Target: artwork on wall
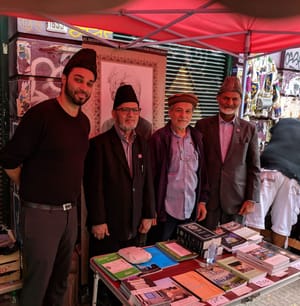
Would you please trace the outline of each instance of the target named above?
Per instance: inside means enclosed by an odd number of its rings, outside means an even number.
[[[97,53],[97,60],[98,78],[96,82],[92,96],[87,104],[82,108],[91,121],[91,130],[90,137],[94,137],[108,128],[104,127],[110,125],[111,119],[111,113],[115,93],[118,87],[123,84],[131,84],[133,87],[139,100],[141,109],[141,116],[151,122],[155,131],[164,125],[165,80],[166,62],[166,54],[162,52],[161,53],[141,50],[141,51],[134,50],[116,49],[84,42],[83,47],[94,49]]]

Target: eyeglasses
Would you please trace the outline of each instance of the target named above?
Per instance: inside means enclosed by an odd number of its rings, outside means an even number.
[[[126,114],[124,113],[129,114],[131,112],[135,113],[133,114],[138,114],[141,110],[141,108],[134,108],[122,107],[124,108],[120,107],[122,108],[117,108],[116,111],[121,111],[119,112]]]

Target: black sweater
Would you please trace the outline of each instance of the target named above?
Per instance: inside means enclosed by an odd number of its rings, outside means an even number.
[[[293,178],[300,182],[300,122],[298,119],[288,118],[283,118],[275,125],[270,130],[272,134],[271,141],[266,147],[264,151],[261,156],[261,164],[262,168],[275,170],[279,171],[289,178]]]
[[[22,165],[20,189],[20,195],[23,200],[39,203],[43,203],[57,205],[67,202],[76,201],[80,193],[81,181],[83,174],[84,159],[88,149],[88,136],[90,127],[88,118],[80,111],[77,117],[73,117],[67,114],[58,103],[56,99],[52,99],[41,103],[29,109],[22,119],[13,137],[6,146],[0,153],[0,165],[7,169],[13,169]]]

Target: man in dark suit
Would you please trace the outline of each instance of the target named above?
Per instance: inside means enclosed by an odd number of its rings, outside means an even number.
[[[134,131],[139,119],[140,111],[139,102],[131,85],[123,85],[118,88],[115,96],[112,114],[115,123],[113,127],[104,133],[97,136],[90,140],[90,146],[85,165],[84,186],[87,211],[87,223],[90,234],[89,249],[89,257],[117,251],[122,248],[141,244],[141,236],[145,241],[145,235],[150,229],[155,213],[154,190],[148,149],[146,140]],[[102,301],[108,294],[110,305],[119,305],[118,301],[113,298],[105,288],[100,289]],[[92,272],[89,276],[90,290],[92,287]]]
[[[139,102],[131,85],[123,85],[116,92],[112,113],[115,123],[111,129],[104,133],[97,136],[90,141],[90,147],[86,161],[84,184],[88,217],[87,221],[90,231],[90,256],[102,254],[116,251],[120,248],[136,244],[137,235],[147,233],[151,226],[152,220],[155,216],[155,209],[153,185],[150,164],[150,158],[146,141],[134,131],[138,122],[140,111]]]
[[[242,91],[241,85],[239,79],[235,77],[227,77],[221,87],[217,96],[217,100],[219,105],[219,114],[212,117],[199,120],[196,124],[196,128],[203,134],[204,149],[207,162],[207,168],[210,187],[210,197],[206,207],[207,211],[207,216],[203,224],[209,228],[214,229],[219,224],[225,223],[233,220],[243,224],[244,216],[254,210],[254,205],[259,205],[260,179],[260,160],[256,127],[252,124],[240,118],[236,115],[241,103]]]

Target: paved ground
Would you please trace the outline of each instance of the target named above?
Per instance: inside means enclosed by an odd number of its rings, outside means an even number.
[[[300,279],[295,282],[267,294],[259,296],[252,301],[241,304],[238,305],[243,306],[300,306]]]

